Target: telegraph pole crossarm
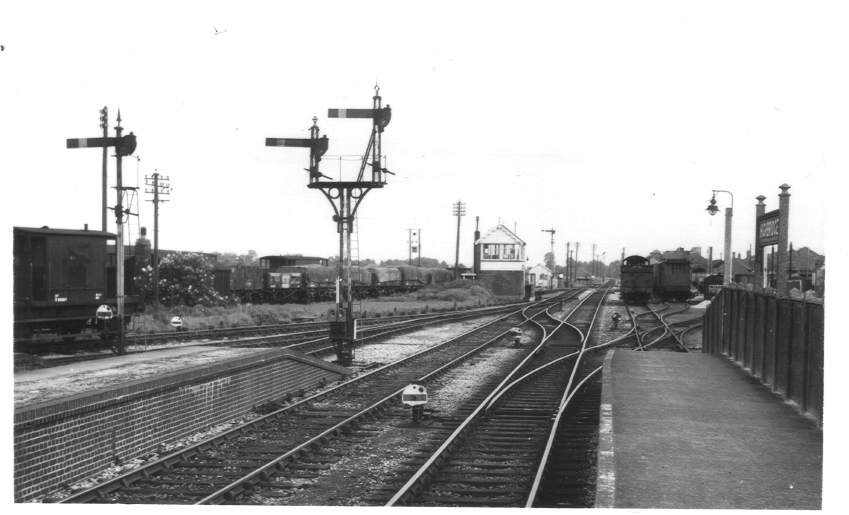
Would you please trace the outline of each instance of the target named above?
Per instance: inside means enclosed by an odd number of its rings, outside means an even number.
[[[351,238],[356,212],[365,195],[373,189],[383,188],[385,181],[384,173],[391,173],[381,165],[381,135],[391,119],[390,106],[382,107],[379,89],[376,85],[372,109],[329,109],[328,116],[332,118],[371,118],[372,130],[357,179],[353,181],[336,181],[320,173],[319,166],[322,155],[327,151],[329,142],[326,136],[319,137],[319,127],[314,116],[309,139],[285,138],[266,138],[266,146],[302,147],[310,149],[309,183],[307,188],[320,190],[330,203],[334,211],[333,220],[336,224],[339,237],[339,255],[337,285],[337,308],[335,314],[335,321],[330,323],[330,338],[334,345],[339,363],[346,366],[351,363],[356,336],[356,327],[354,318],[351,277]],[[372,170],[370,180],[363,180],[365,165],[370,165]]]
[[[123,209],[123,194],[125,189],[122,183],[122,157],[132,155],[137,145],[136,137],[131,131],[127,136],[122,134],[120,109],[117,114],[117,123],[114,137],[78,138],[70,138],[66,140],[66,148],[96,148],[115,147],[116,165],[116,181],[117,203],[114,209],[114,213],[116,217],[116,287],[117,321],[117,340],[114,351],[118,354],[126,354],[124,335],[125,312],[124,305],[124,251],[123,232],[124,214],[130,214]],[[106,119],[102,118],[102,124],[106,125]],[[102,114],[105,118],[105,109]]]

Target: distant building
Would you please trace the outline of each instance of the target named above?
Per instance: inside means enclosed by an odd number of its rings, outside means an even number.
[[[702,255],[702,247],[698,246],[694,247],[692,247],[689,252],[691,257],[696,256],[701,257]]]
[[[528,276],[528,284],[534,285],[535,287],[542,288],[550,288],[552,284],[551,280],[552,278],[552,271],[543,264],[537,264],[528,270],[527,274]]]
[[[499,224],[484,235],[476,239],[474,243],[475,273],[477,279],[492,291],[495,295],[510,296],[523,296],[525,280],[525,242],[503,224]]]

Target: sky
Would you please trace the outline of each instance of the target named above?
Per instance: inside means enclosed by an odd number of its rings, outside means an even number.
[[[556,261],[563,263],[567,242],[580,242],[580,259],[588,259],[593,242],[608,261],[629,254],[694,246],[722,248],[724,209],[732,203],[730,195],[718,195],[719,215],[710,218],[705,210],[714,188],[734,193],[733,250],[744,253],[753,243],[755,196],[766,195],[767,210],[777,208],[779,184],[791,185],[790,241],[824,252],[825,194],[838,165],[838,144],[846,140],[834,124],[847,110],[841,28],[827,5],[777,2],[688,2],[470,3],[330,2],[173,3],[19,2],[9,5],[0,23],[1,163],[14,192],[3,206],[7,225],[76,228],[101,226],[101,152],[96,149],[65,149],[65,138],[99,136],[99,108],[109,107],[111,128],[120,107],[124,131],[137,134],[138,150],[123,162],[124,186],[141,186],[127,234],[134,241],[140,226],[153,227],[152,196],[144,193],[144,178],[156,172],[171,179],[172,193],[160,207],[160,248],[266,254],[334,255],[339,247],[330,205],[319,192],[307,189],[307,150],[264,147],[265,137],[307,137],[313,115],[331,144],[321,169],[332,177],[350,177],[358,164],[349,158],[364,151],[370,128],[368,121],[328,119],[327,108],[370,107],[375,83],[393,112],[382,143],[391,175],[385,188],[368,193],[359,210],[360,258],[406,258],[408,228],[421,228],[423,255],[453,263],[456,233],[452,204],[461,199],[468,208],[461,227],[461,261],[470,264],[475,217],[484,232],[501,221],[526,241],[529,262],[540,262],[550,246],[548,229],[554,228]],[[110,188],[115,184],[115,159],[109,161]]]

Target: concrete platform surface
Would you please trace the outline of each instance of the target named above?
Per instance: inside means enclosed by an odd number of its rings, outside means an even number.
[[[18,372],[14,373],[14,399],[16,408],[36,403],[41,403],[140,380],[153,379],[158,376],[202,366],[224,363],[230,360],[266,354],[270,351],[265,348],[237,348],[196,346],[181,346],[144,353],[137,353],[69,364],[55,367]]]
[[[820,509],[822,501],[822,431],[810,420],[804,417],[744,371],[724,358],[700,353],[645,352],[617,349],[608,354],[604,368],[597,507],[623,508],[780,509]]]

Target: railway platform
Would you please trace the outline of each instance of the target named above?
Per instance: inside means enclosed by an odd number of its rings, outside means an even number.
[[[737,366],[721,357],[699,353],[643,352],[617,349],[609,352],[605,359],[602,399],[596,507],[615,508],[783,509],[820,509],[822,502],[822,430]]]

